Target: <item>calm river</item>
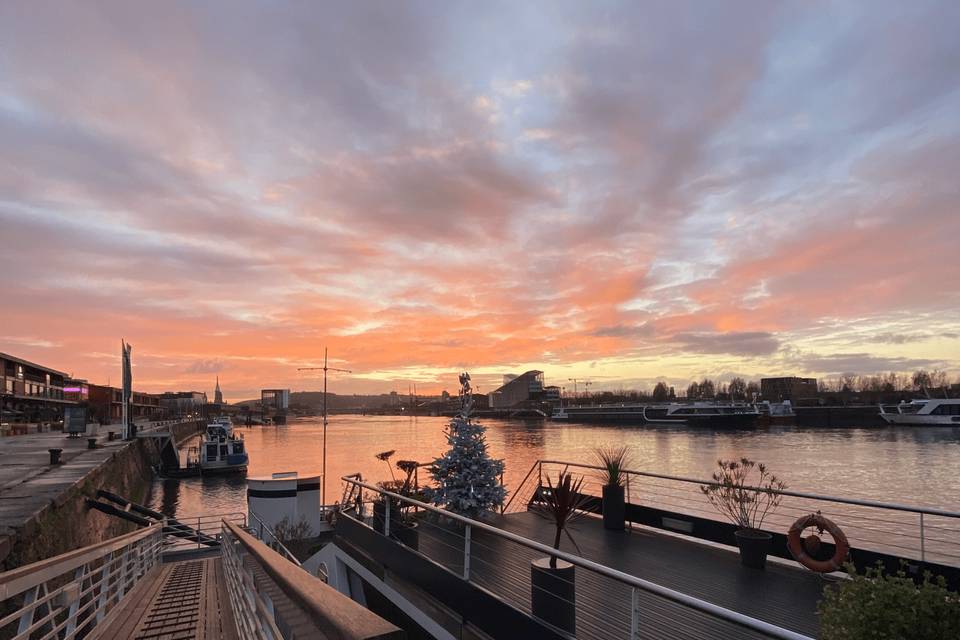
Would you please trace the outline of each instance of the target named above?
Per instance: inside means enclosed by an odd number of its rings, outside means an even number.
[[[490,452],[506,462],[505,483],[510,490],[517,486],[538,458],[590,463],[595,446],[629,444],[634,469],[708,479],[718,458],[748,457],[764,462],[794,490],[903,503],[960,511],[960,428],[816,428],[770,427],[749,431],[720,432],[674,427],[585,425],[513,420],[484,420]],[[446,451],[446,418],[337,415],[330,419],[328,430],[328,462],[327,503],[340,499],[341,476],[359,471],[367,481],[390,479],[388,466],[374,457],[379,451],[396,450],[393,460],[411,459],[426,463]],[[244,436],[250,457],[249,475],[256,476],[295,470],[303,474],[320,473],[322,454],[322,423],[317,419],[299,419],[285,426],[235,428]],[[155,481],[150,505],[172,516],[247,510],[244,477],[213,477],[177,480]]]

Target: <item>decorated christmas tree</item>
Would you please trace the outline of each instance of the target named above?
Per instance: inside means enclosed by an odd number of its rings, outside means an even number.
[[[461,389],[461,412],[452,420],[446,433],[449,450],[445,455],[434,460],[429,472],[437,486],[429,491],[428,496],[433,502],[461,515],[472,517],[502,505],[507,493],[500,480],[504,467],[503,461],[492,459],[488,453],[485,435],[486,428],[469,420],[473,402],[469,374],[465,372],[460,375]]]

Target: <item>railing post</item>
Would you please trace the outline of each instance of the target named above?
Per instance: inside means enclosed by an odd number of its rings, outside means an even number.
[[[384,494],[385,507],[384,528],[384,535],[389,537],[390,533],[390,497]]]
[[[921,557],[921,561],[925,561],[925,546],[924,523],[924,514],[922,511],[920,514],[920,541]]]
[[[469,580],[470,574],[471,539],[471,527],[469,524],[465,526],[464,549],[464,563],[463,576],[464,580]]]
[[[637,640],[639,637],[639,618],[640,614],[639,595],[639,591],[635,586],[631,590],[631,625],[630,636],[631,640]]]

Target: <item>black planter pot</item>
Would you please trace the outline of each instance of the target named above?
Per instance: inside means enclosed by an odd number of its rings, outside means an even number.
[[[772,534],[763,531],[748,529],[740,529],[735,532],[736,541],[740,551],[741,563],[745,566],[758,569],[764,569],[768,552],[772,541]]]
[[[602,487],[602,509],[603,525],[605,529],[622,531],[624,529],[625,515],[625,487],[618,485],[606,485]]]
[[[575,582],[575,566],[565,561],[557,559],[557,568],[550,568],[550,558],[541,558],[531,562],[531,600],[532,612],[534,616],[572,635],[576,633]]]
[[[390,537],[399,541],[410,548],[418,549],[419,536],[416,522],[406,522],[401,511],[398,507],[391,505],[390,514]],[[373,526],[376,531],[383,534],[386,527],[386,506],[384,502],[373,502]]]

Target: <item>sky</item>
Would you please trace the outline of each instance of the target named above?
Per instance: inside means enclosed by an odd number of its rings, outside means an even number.
[[[960,376],[960,7],[956,2],[412,2],[68,2],[8,0],[0,4],[0,350],[100,383],[120,381],[120,339],[132,343],[135,387],[146,391],[207,390],[218,375],[228,400],[255,397],[261,388],[319,389],[318,375],[295,369],[321,364],[325,347],[334,366],[354,371],[331,378],[332,392],[454,391],[458,370],[470,370],[481,392],[495,389],[504,373],[543,369],[548,384],[650,388],[660,378],[684,388],[691,379],[794,374],[820,377],[939,368]]]

